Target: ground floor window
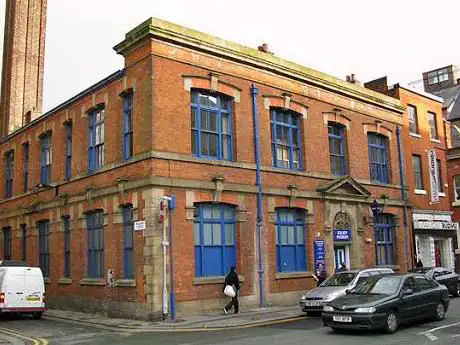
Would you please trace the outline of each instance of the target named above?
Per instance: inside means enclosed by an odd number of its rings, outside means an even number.
[[[376,265],[394,265],[394,244],[393,237],[394,221],[392,215],[383,214],[376,217],[376,221],[374,225],[375,234],[376,258]]]

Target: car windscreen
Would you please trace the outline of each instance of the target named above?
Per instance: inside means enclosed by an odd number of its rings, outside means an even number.
[[[343,272],[345,273],[337,273],[330,277],[321,284],[320,287],[341,286],[346,286],[350,284],[352,280],[356,277],[357,273],[347,272]]]
[[[349,292],[352,294],[372,294],[391,295],[397,292],[402,279],[402,276],[390,276],[386,275],[388,276],[372,277],[367,278],[362,281]]]

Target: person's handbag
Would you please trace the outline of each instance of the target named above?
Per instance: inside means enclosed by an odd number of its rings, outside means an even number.
[[[224,290],[224,294],[228,296],[233,298],[234,297],[236,296],[236,292],[233,286],[229,285],[226,285]]]

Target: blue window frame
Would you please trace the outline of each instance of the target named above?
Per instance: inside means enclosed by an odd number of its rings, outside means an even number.
[[[389,183],[388,151],[387,148],[387,139],[385,136],[375,133],[368,133],[368,143],[369,157],[370,177],[371,181],[376,182],[385,183]]]
[[[333,175],[342,176],[347,174],[346,167],[345,149],[344,130],[344,126],[336,123],[329,122],[328,127],[329,150],[330,154],[330,160],[331,172]]]
[[[8,226],[3,228],[4,249],[4,259],[7,260],[11,260],[12,244],[12,240],[11,227]]]
[[[5,164],[5,198],[9,198],[12,196],[13,186],[13,179],[14,173],[13,169],[14,165],[14,152],[15,151],[11,150],[7,152],[6,152],[4,156]]]
[[[285,168],[293,170],[301,170],[301,159],[300,148],[301,144],[300,133],[300,120],[301,116],[291,111],[282,110],[274,107],[271,111],[271,130],[272,148],[273,166],[276,167]]]
[[[88,132],[88,171],[92,172],[99,169],[103,167],[104,163],[104,109],[98,108],[99,109],[90,112],[88,116],[88,125],[89,123]]]
[[[50,184],[51,175],[52,153],[51,134],[45,134],[40,137],[41,155],[40,159],[41,163],[41,167],[40,182],[42,184]]]
[[[23,191],[26,192],[28,191],[28,181],[29,161],[29,143],[24,143],[23,146],[23,178],[24,180]]]
[[[199,277],[210,276],[223,276],[229,271],[231,266],[236,266],[235,210],[233,206],[222,204],[213,204],[203,203],[196,205],[195,211],[194,232],[195,268],[195,276]]]
[[[70,217],[65,215],[62,219],[63,223],[64,237],[64,276],[65,278],[69,278],[71,274],[71,240],[70,221]]]
[[[44,277],[49,277],[49,220],[45,220],[37,222],[39,234],[39,266],[41,269]]]
[[[133,106],[133,96],[132,92],[125,94],[122,98],[122,156],[124,160],[130,159],[133,155],[133,120],[132,116]]]
[[[70,179],[71,174],[72,152],[72,122],[71,124],[70,122],[65,124],[65,179]]]
[[[376,217],[376,223],[374,226],[375,233],[376,253],[376,265],[393,265],[394,261],[393,232],[394,224],[392,215],[382,214]]]
[[[104,265],[103,261],[104,251],[103,220],[103,211],[96,211],[91,213],[87,214],[88,245],[88,258],[87,269],[89,278],[103,278],[103,269]]]
[[[306,260],[305,237],[305,213],[303,210],[294,208],[280,208],[276,209],[276,223],[275,239],[276,243],[276,264],[277,272],[287,272],[306,271]]]
[[[134,278],[134,255],[133,220],[133,210],[132,205],[127,205],[122,208],[123,222],[123,268],[124,266],[123,274],[125,279],[130,279]]]
[[[222,160],[232,160],[232,132],[231,109],[231,98],[215,93],[209,93],[202,91],[193,91],[191,95],[191,132],[192,152],[195,156],[200,157]]]
[[[26,224],[22,224],[20,225],[21,235],[20,233],[21,239],[21,246],[22,248],[21,253],[21,257],[22,261],[27,262],[27,228]]]

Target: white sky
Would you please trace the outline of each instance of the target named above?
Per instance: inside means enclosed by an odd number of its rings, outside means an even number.
[[[255,48],[263,42],[267,42],[274,53],[278,56],[344,79],[347,74],[355,73],[360,81],[368,81],[387,74],[391,82],[410,82],[421,78],[421,72],[451,64],[460,64],[460,48],[457,41],[459,26],[460,1],[456,0],[373,0],[324,0],[320,1],[292,0],[277,1],[263,0],[233,0],[229,1],[179,0],[48,0],[44,95],[44,111],[49,110],[123,66],[123,59],[112,50],[113,46],[123,40],[125,33],[152,16],[166,20]]]

